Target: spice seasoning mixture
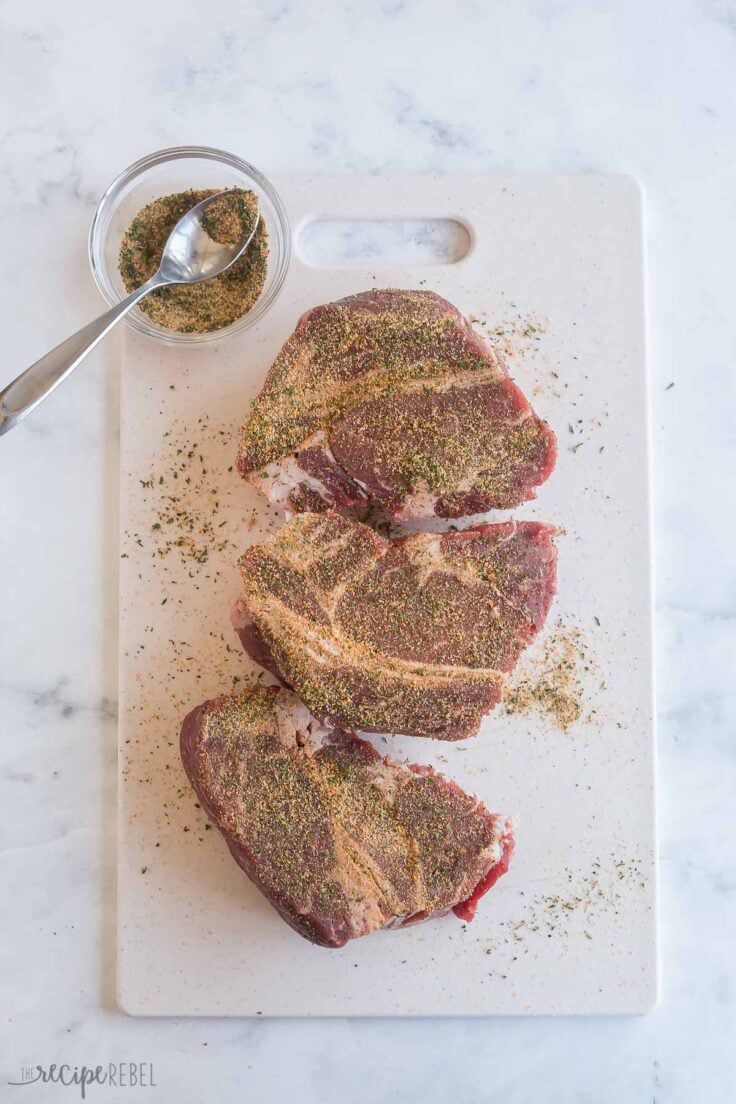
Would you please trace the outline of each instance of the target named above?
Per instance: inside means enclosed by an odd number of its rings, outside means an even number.
[[[518,891],[518,908],[511,917],[496,927],[496,934],[492,940],[480,937],[475,941],[484,954],[492,956],[496,969],[489,972],[489,976],[505,980],[515,961],[537,951],[542,941],[553,940],[564,953],[573,934],[580,931],[586,940],[594,942],[599,937],[598,926],[608,916],[624,911],[626,898],[637,895],[646,889],[647,883],[643,861],[637,857],[622,857],[615,851],[592,862],[587,872],[580,873],[568,868],[562,869],[542,892]],[[464,940],[470,937],[468,929],[463,926]]]
[[[515,714],[535,713],[548,719],[557,728],[565,733],[583,715],[584,675],[595,672],[595,662],[588,653],[581,630],[575,626],[566,628],[559,620],[553,630],[546,636],[543,647],[535,655],[531,671],[519,681],[513,683],[504,700],[506,713]],[[592,721],[592,715],[585,719]]]
[[[268,230],[261,214],[254,237],[243,256],[222,274],[197,284],[179,285],[158,289],[142,300],[139,306],[156,324],[167,330],[184,333],[203,333],[218,330],[231,325],[251,309],[263,290],[267,272]],[[126,290],[130,293],[147,281],[157,270],[165,244],[176,223],[196,204],[217,193],[218,189],[189,190],[158,198],[146,206],[135,216],[122,241],[119,259],[119,268]],[[251,232],[258,210],[257,196],[251,191],[234,188],[204,213],[202,223],[213,240],[220,243],[238,243]]]

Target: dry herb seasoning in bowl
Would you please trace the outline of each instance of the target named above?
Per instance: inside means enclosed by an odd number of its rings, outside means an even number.
[[[217,340],[250,327],[264,315],[282,287],[290,259],[290,230],[283,204],[270,182],[251,166],[231,154],[205,147],[183,147],[157,152],[134,164],[117,178],[103,196],[92,223],[89,246],[92,271],[101,293],[112,306],[118,302],[154,270],[159,237],[163,239],[181,214],[207,195],[217,191],[232,191],[232,200],[224,196],[222,213],[218,202],[209,230],[215,240],[234,234],[251,215],[256,201],[259,213],[259,227],[245,255],[226,274],[196,286],[166,289],[152,294],[127,316],[126,321],[137,330],[172,344],[190,344]]]
[[[255,234],[244,255],[223,274],[201,283],[166,287],[152,293],[141,302],[140,307],[155,323],[165,329],[185,333],[202,333],[222,329],[232,324],[252,308],[263,290],[267,272],[268,234],[265,219],[259,213],[257,196],[251,190],[231,189],[203,216],[202,225],[215,242],[237,243],[248,237],[257,223]],[[195,205],[216,192],[212,190],[188,190],[157,199],[147,205],[135,216],[123,239],[120,252],[119,269],[127,291],[132,292],[153,276],[159,265],[165,244],[176,223]]]

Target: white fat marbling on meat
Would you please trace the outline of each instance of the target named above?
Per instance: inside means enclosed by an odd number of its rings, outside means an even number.
[[[493,823],[494,839],[486,850],[486,855],[489,861],[485,871],[487,872],[501,860],[503,854],[505,837],[513,833],[516,823],[516,818],[497,813],[493,818],[494,824]]]
[[[347,910],[348,922],[354,937],[359,937],[379,929],[383,926],[383,914],[374,897],[364,897],[366,898],[348,899],[347,904]]]
[[[369,768],[368,773],[371,784],[380,791],[384,798],[392,805],[401,784],[401,775],[395,770],[390,769],[383,761],[376,763]]]
[[[428,389],[437,394],[473,388],[489,383],[496,383],[506,379],[506,372],[500,368],[500,363],[495,352],[491,347],[487,346],[490,357],[485,368],[472,370],[464,372],[454,372],[442,377],[422,375],[403,383],[401,390],[402,394],[419,393],[425,393]]]
[[[425,586],[429,579],[439,571],[447,573],[454,573],[448,566],[442,554],[441,536],[435,535],[420,535],[414,538],[416,551],[414,563],[418,588]],[[477,584],[477,578],[472,581]]]
[[[291,747],[298,742],[297,737],[299,733],[303,737],[308,733],[311,715],[305,706],[295,698],[291,703],[282,705],[276,712],[276,721],[279,738],[285,746]]]
[[[396,930],[408,925],[424,923],[430,920],[447,916],[451,911],[451,907],[445,907],[428,913],[419,920],[412,919],[418,913],[410,913],[402,915],[397,915],[386,920],[382,926],[383,930]]]
[[[252,623],[252,619],[248,611],[245,603],[242,597],[235,600],[230,609],[230,620],[233,627],[236,631],[242,631],[247,626]]]
[[[317,633],[312,631],[303,633],[305,640],[304,651],[316,664],[323,665],[328,662],[332,658],[341,658],[345,650],[337,643],[324,637],[320,637]],[[319,650],[305,642],[310,638],[318,643]]]
[[[496,837],[487,850],[487,855],[491,862],[489,867],[498,863],[502,857],[503,849],[501,837]]]
[[[425,490],[418,490],[406,496],[400,508],[394,515],[397,520],[417,520],[434,517],[434,510],[439,497],[436,493]]]
[[[331,729],[313,717],[305,705],[292,694],[292,700],[288,705],[283,703],[277,711],[277,727],[279,738],[284,746],[291,747],[297,744],[302,747],[306,755],[312,755],[331,740]]]
[[[265,465],[261,472],[252,474],[249,478],[251,483],[268,498],[272,504],[285,508],[291,494],[298,486],[305,486],[316,492],[327,501],[331,501],[333,495],[321,480],[304,472],[296,458],[291,455]]]

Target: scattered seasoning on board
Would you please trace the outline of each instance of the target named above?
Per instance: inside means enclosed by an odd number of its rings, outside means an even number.
[[[156,324],[167,330],[184,333],[206,333],[229,326],[252,308],[262,292],[267,274],[268,231],[261,214],[254,237],[243,256],[221,275],[194,285],[177,285],[157,290],[142,300],[139,306]],[[158,267],[165,244],[176,222],[201,200],[217,193],[217,189],[189,190],[158,198],[144,207],[134,218],[122,241],[119,258],[119,269],[127,291],[132,292],[152,276]],[[250,233],[258,211],[257,196],[251,191],[234,188],[202,216],[203,225],[214,241],[221,243],[239,242]]]
[[[536,315],[518,313],[508,317],[502,321],[491,321],[487,318],[471,315],[468,320],[475,325],[481,327],[484,334],[490,341],[494,349],[506,359],[513,360],[535,354],[548,331],[548,321]]]
[[[595,672],[595,662],[588,653],[581,631],[576,627],[565,629],[559,621],[540,652],[532,661],[532,670],[511,687],[504,700],[505,711],[510,714],[538,713],[546,717],[561,731],[566,732],[582,716],[584,692],[583,680],[586,673]],[[593,710],[587,720],[592,719]]]
[[[637,857],[625,858],[612,852],[608,857],[592,861],[587,871],[581,872],[565,867],[546,892],[531,894],[522,890],[518,893],[519,901],[513,915],[498,926],[499,935],[490,942],[485,936],[477,939],[480,950],[486,955],[492,955],[500,968],[505,970],[520,957],[538,952],[540,940],[553,940],[565,947],[576,934],[591,942],[600,937],[600,925],[622,911],[626,897],[646,889],[647,884],[642,861]],[[491,970],[492,975],[503,978],[504,974]]]
[[[206,413],[198,419],[196,428],[181,433],[174,421],[172,429],[163,433],[162,452],[148,479],[139,480],[142,492],[151,492],[144,497],[154,519],[133,536],[140,547],[150,547],[152,555],[162,559],[176,551],[179,561],[187,561],[188,577],[193,578],[198,568],[207,564],[212,553],[233,550],[237,547],[228,532],[227,518],[220,517],[220,497],[217,487],[217,478],[212,477],[199,438],[206,440],[215,432]]]
[[[190,421],[169,416],[156,454],[138,476],[139,498],[136,523],[125,528],[121,559],[127,561],[126,572],[134,571],[128,585],[154,587],[157,593],[151,605],[150,618],[130,651],[145,661],[138,675],[141,713],[149,725],[159,724],[162,714],[172,710],[176,724],[200,694],[198,686],[211,686],[210,693],[241,689],[266,677],[264,671],[249,673],[247,659],[219,611],[204,630],[205,611],[233,586],[237,586],[234,562],[243,545],[243,537],[258,521],[264,529],[280,525],[279,513],[267,505],[249,508],[241,503],[242,485],[229,462],[236,423],[216,424],[206,412]],[[202,639],[206,636],[207,655],[202,652]],[[195,640],[192,615],[200,637]],[[189,796],[188,787],[181,795],[185,803]]]

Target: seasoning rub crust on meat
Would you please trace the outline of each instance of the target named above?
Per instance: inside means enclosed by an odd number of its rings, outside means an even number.
[[[251,657],[296,691],[314,715],[353,731],[393,732],[452,740],[475,735],[483,716],[499,701],[507,674],[543,624],[555,590],[556,568],[555,529],[536,522],[508,522],[444,534],[419,534],[391,542],[368,527],[330,512],[298,515],[266,544],[251,547],[239,561],[244,592],[233,608],[232,620],[244,647]]]
[[[494,351],[451,303],[430,291],[372,290],[311,309],[303,315],[277,357],[243,427],[237,459],[238,471],[287,512],[341,508],[372,501],[399,518],[430,517],[454,518],[514,506],[534,496],[535,488],[546,480],[555,465],[556,443],[552,430],[533,410]]]
[[[311,942],[333,948],[381,928],[396,928],[451,912],[471,920],[480,898],[508,868],[513,846],[512,826],[507,817],[489,813],[479,800],[428,767],[410,767],[381,756],[369,743],[345,731],[329,729],[318,723],[290,691],[258,687],[235,696],[215,698],[191,711],[181,729],[181,753],[185,769],[205,811],[221,831],[234,858],[289,925]]]

